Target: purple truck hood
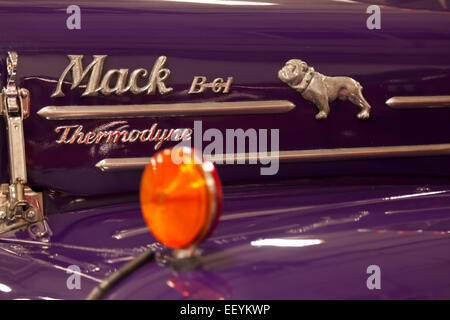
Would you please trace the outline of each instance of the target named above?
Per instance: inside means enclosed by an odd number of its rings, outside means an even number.
[[[19,54],[18,85],[30,91],[31,115],[24,122],[28,185],[46,193],[46,217],[53,234],[46,243],[30,239],[27,232],[17,231],[0,235],[0,299],[84,299],[94,287],[128,261],[150,246],[157,252],[157,259],[132,274],[110,292],[108,299],[404,299],[450,299],[449,251],[450,247],[450,152],[450,108],[392,109],[385,101],[395,96],[449,96],[450,66],[450,15],[438,5],[441,1],[394,1],[274,0],[263,6],[227,6],[169,1],[79,1],[82,11],[82,30],[65,29],[67,1],[0,1],[1,53],[13,50]],[[258,166],[222,166],[217,169],[224,184],[224,212],[216,231],[200,248],[203,252],[196,268],[172,264],[171,253],[157,243],[144,224],[136,194],[143,168],[119,172],[102,172],[96,165],[105,159],[151,157],[155,151],[151,144],[114,144],[95,145],[57,143],[59,126],[78,125],[89,131],[120,127],[143,129],[155,122],[166,128],[192,128],[194,120],[202,120],[204,128],[280,129],[280,150],[284,152],[428,145],[444,145],[440,153],[378,159],[352,158],[345,161],[315,161],[282,163],[278,175],[261,178]],[[84,86],[71,91],[68,83],[64,83],[65,97],[51,98],[57,82],[68,62],[68,55],[84,55],[85,65],[96,55],[109,55],[104,70],[119,68],[150,68],[159,56],[165,56],[172,75],[166,83],[175,89],[166,96],[133,95],[82,97]],[[140,104],[257,101],[286,100],[296,108],[277,114],[251,114],[122,119],[48,120],[37,113],[46,107],[109,106]],[[362,121],[356,117],[357,107],[346,101],[333,101],[329,118],[323,121],[315,120],[316,108],[278,78],[278,71],[288,59],[304,59],[324,75],[353,77],[364,87],[364,96],[372,105],[370,118]],[[209,79],[234,77],[230,94],[221,96],[209,91],[197,96],[187,94],[194,77],[202,75]],[[6,130],[0,121],[0,182],[8,181]],[[366,25],[368,5],[382,3],[382,30],[369,30]],[[366,284],[370,265],[380,266],[383,290],[369,290]],[[81,276],[81,289],[68,289],[69,266],[79,266]]]
[[[265,1],[271,5],[237,6],[159,1],[106,1],[81,3],[83,28],[74,31],[65,29],[65,6],[53,1],[1,2],[0,17],[3,28],[7,30],[0,40],[0,49],[17,51],[19,55],[18,82],[31,93],[31,115],[24,122],[29,185],[79,195],[106,194],[137,191],[141,170],[118,172],[102,172],[95,166],[105,159],[148,157],[154,154],[154,143],[137,141],[133,143],[73,144],[57,143],[63,131],[54,131],[60,126],[82,126],[85,133],[122,128],[143,130],[157,123],[159,128],[192,128],[195,120],[203,120],[203,129],[216,128],[223,132],[228,128],[280,129],[280,151],[435,144],[446,144],[450,139],[448,127],[449,108],[399,110],[387,107],[386,100],[395,96],[428,95],[448,95],[450,41],[448,12],[433,10],[434,6],[414,6],[409,10],[398,8],[406,1],[389,1],[383,9],[381,30],[366,29],[368,2],[304,1]],[[67,55],[84,55],[84,67],[92,60],[92,55],[108,55],[104,69],[127,68],[130,72],[138,68],[150,69],[158,56],[167,56],[165,66],[172,71],[166,84],[174,89],[171,93],[164,95],[81,96],[85,87],[71,91],[67,83],[63,86],[65,97],[51,98],[58,80],[69,61]],[[37,114],[46,107],[111,105],[111,111],[121,105],[140,104],[255,101],[285,100],[295,105],[294,109],[283,113],[122,119],[48,120]],[[278,78],[278,72],[285,62],[292,58],[305,60],[318,71],[331,76],[351,76],[361,83],[366,100],[372,105],[371,118],[365,121],[356,118],[358,108],[347,101],[334,101],[329,118],[323,121],[315,121],[316,108]],[[448,155],[424,160],[412,158],[335,162],[332,166],[316,162],[281,166],[277,178],[332,175],[352,175],[369,174],[449,174]],[[217,94],[209,90],[199,94],[187,94],[194,77],[202,75],[210,81],[218,77],[234,77],[229,94]],[[218,168],[224,181],[260,178],[258,165],[236,173],[228,168]],[[32,35],[24,30],[25,26],[35,31]],[[169,141],[162,148],[175,144]]]
[[[48,218],[54,233],[49,243],[30,242],[25,234],[3,235],[0,245],[1,264],[0,271],[2,285],[10,288],[10,292],[0,292],[0,298],[63,299],[84,299],[92,288],[122,264],[138,254],[146,247],[152,247],[158,254],[156,262],[151,262],[134,273],[112,291],[107,297],[111,299],[393,299],[450,299],[450,285],[448,253],[450,242],[450,187],[447,181],[438,179],[430,180],[422,177],[400,180],[370,177],[363,179],[345,178],[283,181],[266,184],[235,185],[225,187],[225,211],[214,235],[200,246],[203,253],[196,268],[181,271],[170,265],[170,254],[158,244],[147,230],[137,204],[119,205],[53,215]],[[368,290],[366,269],[371,265],[379,265],[382,273],[382,290]],[[72,265],[80,266],[82,274],[80,290],[67,290],[67,268]]]

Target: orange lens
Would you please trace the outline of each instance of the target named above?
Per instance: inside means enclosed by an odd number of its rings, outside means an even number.
[[[156,154],[147,165],[142,177],[140,191],[140,199],[143,216],[148,226],[156,239],[168,247],[173,248],[185,248],[198,243],[209,234],[220,213],[221,195],[220,183],[213,165],[209,162],[200,163],[198,156],[192,149],[183,148],[175,150],[167,149]],[[172,152],[178,152],[180,163],[176,164],[172,159]]]

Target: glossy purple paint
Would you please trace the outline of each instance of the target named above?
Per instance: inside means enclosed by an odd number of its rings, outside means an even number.
[[[450,20],[447,12],[383,8],[382,31],[368,31],[365,26],[367,4],[323,1],[276,1],[276,7],[233,7],[152,1],[103,1],[94,5],[81,2],[83,17],[82,31],[65,30],[65,3],[50,1],[35,1],[26,4],[0,1],[0,26],[3,31],[0,46],[3,51],[16,50],[20,57],[19,77],[21,84],[32,92],[32,115],[25,126],[30,183],[37,186],[77,194],[96,194],[136,190],[141,172],[102,175],[92,166],[104,157],[147,156],[153,153],[153,146],[110,146],[102,150],[98,147],[55,144],[54,127],[75,122],[41,120],[34,112],[46,105],[213,101],[218,97],[210,93],[192,97],[186,92],[194,75],[204,75],[209,78],[235,76],[232,93],[223,100],[287,99],[295,103],[297,108],[288,114],[221,117],[204,117],[204,128],[280,128],[281,150],[390,145],[449,143],[449,109],[397,111],[389,109],[383,102],[393,95],[448,95],[450,39]],[[450,189],[448,177],[426,176],[365,177],[374,174],[449,174],[448,157],[354,161],[284,165],[276,178],[304,175],[316,176],[310,179],[230,184],[225,187],[224,214],[215,234],[202,245],[201,267],[188,271],[177,272],[169,265],[170,254],[157,243],[146,229],[137,202],[104,206],[88,197],[64,198],[54,193],[47,197],[48,221],[53,233],[49,243],[33,242],[26,232],[17,231],[0,236],[0,299],[82,299],[99,282],[149,245],[158,252],[158,261],[142,268],[117,287],[107,299],[290,299],[307,298],[348,299],[450,298],[449,253],[450,239]],[[166,55],[172,74],[169,82],[175,92],[167,96],[136,96],[79,98],[80,90],[58,100],[49,98],[55,82],[67,63],[66,54],[109,54],[108,68],[150,68],[158,55]],[[301,57],[325,75],[351,75],[364,86],[364,94],[373,107],[371,119],[363,122],[356,119],[357,108],[347,102],[334,102],[328,121],[314,121],[315,108],[278,80],[276,74],[286,59]],[[259,239],[315,239],[324,241],[316,245],[300,247],[254,246]],[[228,181],[257,178],[257,167],[220,167],[221,179]],[[380,265],[382,272],[382,291],[367,290],[367,266]],[[67,290],[66,283],[70,264],[80,266],[83,277],[81,290]],[[193,118],[159,120],[160,126],[175,127],[192,126]],[[142,129],[154,120],[126,120],[121,124]],[[76,121],[91,130],[112,123],[107,121]],[[338,174],[361,175],[355,178],[321,178],[317,176]],[[86,210],[73,209],[85,203]],[[106,197],[98,201],[120,201]],[[3,170],[1,180],[8,179]]]
[[[423,177],[400,180],[389,178],[334,178],[294,180],[250,185],[234,185],[225,187],[225,212],[214,235],[199,247],[203,250],[199,268],[178,272],[169,265],[170,255],[154,239],[146,229],[137,204],[119,205],[52,215],[48,221],[54,233],[50,243],[27,243],[28,238],[25,234],[3,235],[0,242],[0,282],[12,289],[9,293],[0,292],[0,298],[52,298],[77,299],[84,298],[97,283],[145,247],[153,247],[159,254],[157,261],[150,263],[136,272],[115,288],[107,299],[295,299],[301,298],[348,299],[391,299],[450,298],[450,285],[448,252],[450,244],[450,188],[447,179],[428,179]],[[316,239],[324,242],[316,245],[297,247],[255,246],[254,242],[263,239]],[[380,266],[382,273],[382,290],[367,290],[367,267],[374,264]],[[66,267],[78,264],[83,274],[80,290],[68,290]]]
[[[194,117],[113,121],[104,120],[64,121],[46,121],[35,113],[46,105],[77,105],[224,101],[285,99],[294,102],[297,108],[287,114],[203,117],[203,128],[249,128],[280,129],[280,150],[442,143],[450,141],[448,126],[450,109],[407,110],[392,110],[385,105],[385,100],[393,96],[406,95],[448,95],[450,40],[450,19],[447,11],[405,10],[393,7],[382,8],[382,30],[367,30],[366,25],[366,3],[338,3],[334,1],[274,1],[272,6],[232,6],[185,4],[161,1],[89,4],[82,5],[82,30],[70,31],[65,28],[64,4],[48,1],[36,1],[26,5],[2,6],[0,16],[5,33],[0,44],[4,51],[15,49],[20,55],[19,78],[22,86],[29,89],[32,94],[32,115],[25,125],[26,145],[30,184],[74,194],[92,194],[136,191],[140,172],[102,174],[93,166],[104,158],[150,156],[155,152],[153,143],[90,145],[61,145],[54,142],[60,137],[54,130],[59,125],[82,124],[86,131],[123,127],[143,129],[158,121],[160,128],[193,127]],[[174,88],[174,92],[164,96],[116,96],[80,97],[83,89],[72,91],[65,85],[65,98],[50,98],[58,78],[68,63],[67,54],[85,54],[85,65],[90,61],[92,54],[109,54],[105,68],[151,68],[157,56],[165,54],[168,58],[166,65],[172,72],[167,84]],[[277,72],[289,58],[301,58],[326,75],[348,75],[358,80],[364,87],[364,95],[373,107],[370,121],[356,120],[358,108],[348,102],[337,101],[332,104],[329,119],[320,122],[313,119],[317,109],[278,79]],[[449,174],[447,156],[424,159],[382,161],[370,173],[391,174]],[[350,174],[366,172],[367,162],[356,161],[354,165],[342,163],[325,164],[283,165],[277,178],[290,176]],[[231,93],[223,96],[208,92],[198,95],[186,94],[195,75],[205,75],[209,78],[234,76]],[[227,168],[224,180],[239,180],[243,175]],[[259,170],[254,173],[246,172],[247,179],[259,179]],[[19,17],[26,17],[21,24],[15,23]],[[76,177],[68,182],[64,174]],[[33,34],[23,28],[33,28]]]

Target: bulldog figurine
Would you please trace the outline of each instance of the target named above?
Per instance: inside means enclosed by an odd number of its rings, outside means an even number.
[[[362,86],[355,80],[349,77],[344,77],[340,76],[332,77],[327,76],[315,71],[313,67],[309,67],[307,63],[298,59],[290,59],[278,73],[278,77],[284,82],[301,94],[303,98],[315,104],[319,110],[315,117],[317,119],[326,119],[330,111],[329,104],[337,98],[344,100],[348,99],[354,104],[360,107],[361,111],[358,113],[357,118],[362,119],[369,119],[371,107],[362,94]]]

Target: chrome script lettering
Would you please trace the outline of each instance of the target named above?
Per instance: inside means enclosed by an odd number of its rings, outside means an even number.
[[[55,143],[62,144],[85,144],[116,143],[120,142],[125,143],[132,143],[137,141],[142,142],[155,142],[154,150],[158,150],[164,141],[186,141],[191,139],[192,129],[187,128],[167,129],[157,129],[158,124],[154,123],[149,129],[141,130],[134,129],[130,131],[128,130],[93,131],[84,132],[82,125],[74,125],[60,126],[55,128],[55,132],[60,134],[59,138]]]
[[[67,76],[71,71],[72,80],[71,91],[79,86],[84,79],[88,78],[85,90],[81,96],[96,96],[99,92],[104,95],[110,95],[112,94],[121,95],[128,92],[135,94],[145,93],[149,95],[153,95],[157,92],[162,95],[170,92],[174,89],[166,86],[164,82],[170,75],[170,70],[163,67],[168,57],[162,56],[158,57],[153,67],[148,79],[148,83],[143,87],[139,87],[137,83],[139,78],[145,79],[149,73],[146,69],[140,68],[133,71],[127,81],[129,69],[111,69],[102,77],[103,68],[107,55],[94,55],[91,63],[84,69],[82,62],[84,55],[68,55],[69,60],[69,64],[60,76],[57,86],[51,97],[64,97],[65,95],[62,90],[62,83]]]

